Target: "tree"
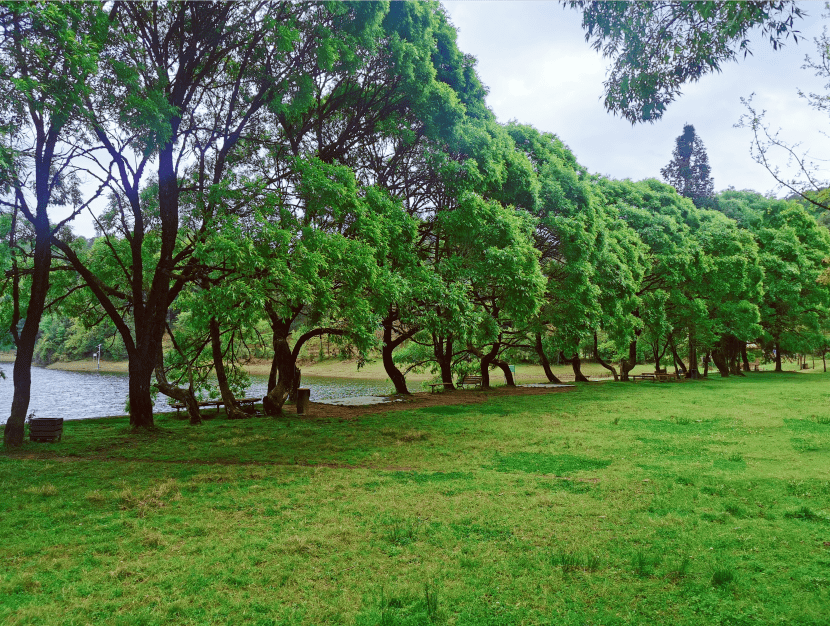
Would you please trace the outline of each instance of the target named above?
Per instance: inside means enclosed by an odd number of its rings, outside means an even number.
[[[32,359],[39,326],[45,309],[52,263],[52,241],[65,222],[55,225],[50,222],[50,209],[56,205],[72,206],[75,214],[84,208],[77,185],[75,160],[83,153],[77,125],[90,89],[90,80],[97,67],[98,56],[107,34],[106,18],[99,4],[36,4],[11,2],[0,8],[0,89],[3,165],[0,177],[7,190],[0,206],[31,223],[34,230],[34,240],[31,245],[32,263],[23,327],[18,330],[17,323],[22,316],[19,266],[13,261],[12,277],[15,312],[10,327],[17,349],[14,370],[14,394],[11,413],[4,430],[4,445],[18,446],[22,443],[30,396]]]
[[[796,20],[802,16],[802,8],[793,0],[741,2],[714,1],[696,2],[645,1],[629,2],[595,2],[572,0],[566,4],[582,10],[586,41],[612,61],[605,84],[605,108],[633,123],[659,120],[669,104],[679,96],[685,83],[697,81],[706,74],[719,71],[724,64],[752,53],[748,33],[759,28],[776,51],[791,36],[797,43],[799,34],[795,28]]]
[[[203,269],[192,253],[214,233],[222,204],[235,195],[232,205],[244,213],[247,179],[230,176],[234,169],[246,166],[258,149],[274,147],[266,123],[271,115],[291,119],[315,104],[315,87],[308,74],[309,66],[350,71],[361,64],[357,49],[374,46],[378,20],[386,6],[372,3],[343,4],[265,2],[213,3],[189,2],[165,4],[115,3],[109,16],[116,32],[102,54],[100,78],[86,105],[91,112],[90,129],[107,156],[100,163],[102,171],[113,171],[118,183],[111,186],[117,210],[114,225],[127,247],[118,253],[113,232],[107,238],[123,289],[111,289],[68,246],[53,237],[53,243],[82,276],[120,332],[130,358],[130,422],[133,427],[153,427],[151,380],[158,360],[169,308],[177,296]],[[156,197],[147,203],[141,195],[152,177]],[[188,202],[196,210],[184,211]]]
[[[683,197],[690,198],[698,208],[712,205],[714,198],[714,186],[710,171],[707,154],[702,141],[696,133],[693,125],[685,124],[682,133],[676,140],[676,145],[672,155],[672,159],[667,166],[661,169],[661,174],[666,182],[673,186]]]

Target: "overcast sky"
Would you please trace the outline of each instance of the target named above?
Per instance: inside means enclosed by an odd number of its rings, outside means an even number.
[[[824,92],[824,82],[802,67],[806,53],[816,57],[812,39],[822,33],[824,2],[805,2],[800,5],[810,16],[796,24],[806,39],[796,44],[791,41],[777,53],[759,35],[753,49],[755,55],[726,66],[722,73],[704,77],[699,83],[688,85],[658,123],[634,125],[606,112],[602,104],[603,82],[609,62],[585,43],[580,12],[549,1],[494,1],[464,0],[442,2],[459,31],[458,46],[478,59],[478,74],[489,89],[488,104],[502,123],[512,119],[558,135],[591,172],[618,178],[660,178],[659,170],[667,164],[685,122],[693,125],[706,147],[716,190],[732,187],[766,192],[775,189],[775,181],[749,154],[751,131],[733,127],[745,111],[739,99],[755,93],[754,101],[758,109],[766,109],[769,126],[782,129],[781,138],[803,143],[816,156],[830,157],[830,141],[818,131],[830,129],[826,115],[815,113],[798,94],[798,90]]]

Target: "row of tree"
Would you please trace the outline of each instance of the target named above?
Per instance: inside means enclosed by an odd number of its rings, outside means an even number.
[[[186,404],[192,423],[201,421],[195,393],[211,372],[231,417],[244,416],[234,399],[246,382],[240,363],[266,334],[274,357],[264,409],[278,414],[292,386],[299,352],[314,337],[336,337],[364,356],[376,347],[398,392],[408,393],[401,365],[432,367],[449,387],[455,371],[476,365],[487,384],[491,367],[499,367],[513,384],[505,356],[516,350],[534,351],[552,381],[551,358],[570,361],[580,379],[578,346],[593,339],[596,358],[624,380],[635,364],[638,343],[652,344],[658,362],[667,351],[695,377],[699,354],[709,354],[723,376],[735,371],[745,342],[764,339],[780,351],[820,334],[829,304],[823,262],[830,254],[829,236],[801,206],[730,191],[719,198],[720,211],[703,208],[662,182],[613,181],[590,175],[557,137],[517,123],[499,125],[484,104],[485,92],[440,5],[429,3],[196,3],[36,4],[12,3],[0,7],[0,80],[3,183],[0,260],[5,273],[0,313],[16,344],[13,405],[5,431],[6,444],[20,444],[28,405],[31,363],[43,313],[51,306],[91,328],[106,322],[120,337],[129,360],[131,425],[153,426],[152,393],[159,391]],[[107,206],[94,212],[99,236],[90,241],[71,234],[70,219],[102,202]],[[58,206],[69,214],[60,222],[54,215]]]

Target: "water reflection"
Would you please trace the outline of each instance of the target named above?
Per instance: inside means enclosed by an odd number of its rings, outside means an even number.
[[[66,419],[83,419],[103,416],[124,414],[128,390],[128,378],[127,374],[107,373],[72,372],[32,367],[32,386],[29,412],[39,417],[62,417]],[[302,385],[311,389],[311,400],[372,395],[385,395],[395,392],[390,382],[303,376]],[[11,367],[4,368],[8,377],[0,382],[0,422],[4,423],[10,412],[13,393]],[[262,397],[267,391],[267,377],[252,377],[253,384],[245,394],[249,397]],[[165,396],[158,396],[154,409],[159,412],[170,410]]]

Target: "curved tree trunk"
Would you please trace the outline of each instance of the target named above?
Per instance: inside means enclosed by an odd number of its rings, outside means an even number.
[[[36,223],[36,237],[29,302],[23,327],[16,342],[16,356],[13,368],[13,383],[14,387],[11,411],[4,429],[4,446],[17,447],[23,443],[25,423],[30,401],[31,385],[31,368],[36,341],[49,287],[49,275],[51,264],[51,255],[49,225],[45,215],[39,215],[41,221],[46,218],[46,224]],[[13,288],[16,297],[15,306],[15,318],[19,319],[19,289],[14,288],[19,284],[19,278],[15,275]]]
[[[672,335],[670,332],[669,337],[669,343],[671,352],[674,360],[674,364],[678,377],[682,376],[685,377],[687,372],[687,369],[682,359],[679,355],[677,351],[676,346]]]
[[[572,358],[565,357],[564,353],[560,351],[560,360],[570,363],[574,372],[575,382],[591,382],[581,373],[581,361],[577,350]]]
[[[509,365],[506,361],[499,359],[493,360],[493,364],[500,368],[504,374],[506,386],[511,387],[516,387],[516,383]]]
[[[188,366],[189,382],[189,387],[185,389],[172,384],[167,380],[163,362],[163,353],[162,346],[159,345],[155,370],[156,380],[156,386],[161,393],[185,405],[191,425],[198,425],[202,423],[202,419],[199,406],[193,390],[193,381],[192,372]]]
[[[594,334],[594,347],[593,351],[595,360],[603,367],[611,371],[615,382],[619,381],[619,377],[616,368],[611,364],[606,362],[600,357],[598,349],[598,335],[596,331]],[[656,361],[659,363],[659,355],[656,349],[655,350]]]
[[[553,383],[560,384],[563,382],[555,376],[550,366],[550,363],[544,351],[541,337],[541,333],[536,333],[535,348],[548,381]]]
[[[488,353],[485,354],[479,350],[470,345],[468,349],[480,358],[480,374],[482,379],[481,389],[490,389],[489,370],[491,365],[495,360],[500,349],[500,343],[496,342]]]
[[[263,399],[263,410],[270,415],[278,415],[282,414],[282,408],[288,398],[293,377],[293,373],[295,366],[295,360],[288,345],[287,336],[278,334],[276,328],[273,342],[275,351],[272,372],[275,366],[278,372],[278,378],[275,385],[271,388]]]
[[[730,374],[727,360],[722,348],[718,344],[711,352],[712,360],[722,377],[728,377]]]
[[[230,419],[243,419],[251,416],[240,408],[237,403],[234,395],[229,386],[224,364],[221,343],[221,333],[218,320],[213,316],[209,321],[213,363],[218,385],[223,402],[225,406],[227,417]]]
[[[392,338],[394,328],[394,324],[397,319],[397,315],[390,309],[389,314],[382,320],[384,330],[382,352],[382,361],[386,372],[395,387],[396,393],[404,395],[411,395],[407,387],[404,374],[397,368],[392,356],[395,349],[417,332],[417,329],[411,329],[404,333]]]
[[[629,352],[628,357],[621,360],[621,381],[629,381],[629,372],[636,366],[637,356],[637,342],[641,331],[635,331],[635,338],[629,345]]]

